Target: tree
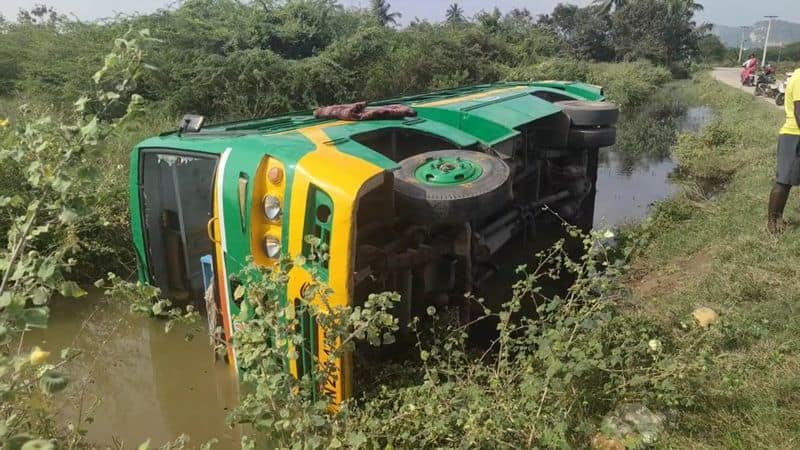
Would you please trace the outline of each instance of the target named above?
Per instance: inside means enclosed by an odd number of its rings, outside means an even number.
[[[618,10],[624,7],[628,2],[628,0],[596,0],[591,4],[597,7],[600,14],[606,15],[610,14],[612,10]]]
[[[578,58],[597,61],[609,61],[613,59],[615,54],[613,40],[611,32],[611,21],[610,17],[606,16],[597,15],[592,8],[581,8],[574,16],[573,28],[566,39],[571,53]]]
[[[703,61],[708,62],[719,62],[725,59],[727,53],[727,49],[725,46],[717,36],[709,33],[701,37],[698,42],[699,54]]]
[[[491,12],[481,11],[475,16],[475,20],[483,27],[492,32],[496,32],[500,30],[501,26],[501,21],[502,15],[499,8],[495,7]]]
[[[693,57],[699,55],[699,43],[702,37],[711,30],[711,25],[707,24],[698,25],[694,19],[694,14],[705,9],[702,5],[691,0],[666,0],[667,22],[665,29],[664,36],[668,51],[666,63],[670,64],[675,61]]]
[[[371,9],[372,13],[377,19],[381,25],[385,26],[390,24],[397,25],[399,20],[402,16],[402,14],[398,12],[390,12],[391,4],[384,0],[371,0]]]
[[[682,13],[683,11],[700,12],[704,10],[704,6],[691,0],[666,0],[668,9],[671,13]]]
[[[31,10],[20,10],[16,21],[22,24],[45,25],[53,25],[65,18],[63,15],[59,15],[53,7],[41,4],[37,4]]]
[[[452,3],[448,8],[446,12],[446,22],[452,25],[465,23],[464,13],[463,9],[456,3]]]
[[[527,8],[518,9],[520,8],[514,8],[505,15],[504,20],[507,26],[517,28],[526,28],[531,26],[535,23],[533,17]]]
[[[612,30],[615,49],[618,57],[629,60],[645,58],[657,63],[669,65],[696,56],[698,52],[698,41],[708,30],[708,25],[698,25],[694,20],[694,15],[702,6],[690,0],[629,0],[625,6],[618,9],[612,14]]]
[[[577,5],[559,3],[554,9],[552,13],[539,16],[538,23],[549,27],[561,37],[566,37],[572,33],[576,27],[576,17],[581,9]]]
[[[611,23],[609,16],[605,15],[598,15],[594,7],[580,8],[574,5],[558,4],[550,15],[539,16],[538,24],[547,27],[565,41],[570,52],[575,56],[582,59],[602,61],[608,61],[614,58],[614,48],[610,31]]]

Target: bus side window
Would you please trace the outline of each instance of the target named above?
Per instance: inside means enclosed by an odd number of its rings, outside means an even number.
[[[312,184],[309,189],[306,210],[304,232],[303,255],[308,259],[311,255],[312,250],[310,244],[304,241],[306,236],[314,236],[330,250],[332,227],[333,205],[332,201],[329,195],[316,186]],[[321,264],[321,271],[320,275],[323,281],[327,281],[328,271],[328,257]]]

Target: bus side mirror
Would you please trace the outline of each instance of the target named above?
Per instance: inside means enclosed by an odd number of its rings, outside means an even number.
[[[201,115],[196,115],[188,114],[183,116],[180,123],[179,128],[179,135],[185,132],[198,132],[201,130],[205,120],[205,117]]]

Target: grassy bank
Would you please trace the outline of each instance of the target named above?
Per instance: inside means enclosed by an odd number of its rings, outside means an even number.
[[[719,313],[720,318],[706,332],[713,356],[704,376],[697,381],[697,396],[693,405],[676,414],[674,426],[660,445],[666,448],[796,448],[800,443],[800,309],[800,217],[798,193],[794,193],[787,207],[787,217],[793,223],[783,235],[774,238],[766,232],[766,200],[774,172],[777,131],[783,119],[780,111],[764,102],[716,82],[704,74],[681,89],[692,102],[712,106],[717,116],[700,134],[681,136],[674,152],[680,163],[680,177],[684,192],[658,206],[652,218],[631,233],[645,240],[634,263],[634,274],[630,280],[632,313],[657,322],[677,335],[692,325],[692,310],[708,306]]]

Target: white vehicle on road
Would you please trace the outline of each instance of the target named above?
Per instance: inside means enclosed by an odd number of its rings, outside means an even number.
[[[786,88],[789,80],[793,74],[793,72],[786,72],[787,79],[778,85],[778,94],[775,99],[775,101],[778,106],[784,106]]]

